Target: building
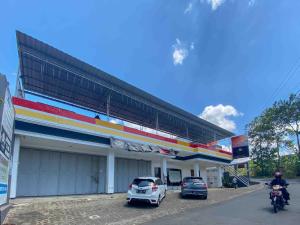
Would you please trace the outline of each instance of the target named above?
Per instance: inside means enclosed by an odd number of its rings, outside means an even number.
[[[14,115],[14,108],[12,103],[11,98],[10,92],[8,86],[9,85],[4,75],[0,74],[0,223],[1,225],[9,209],[9,200],[10,178],[10,168],[12,156],[13,135]]]
[[[229,164],[232,160],[232,154],[208,143],[232,136],[232,133],[166,102],[48,45],[21,32],[17,32],[17,40],[20,65],[16,91],[16,95],[13,99],[16,114],[15,125],[14,158],[13,156],[10,197],[84,194],[125,192],[133,178],[140,176],[159,176],[171,187],[180,185],[181,177],[195,175],[204,177],[210,186],[221,186],[222,180],[222,167]],[[115,124],[111,122],[88,116],[40,102],[35,102],[28,99],[26,95],[35,95],[80,108],[86,109],[108,117],[125,121],[124,125]],[[135,124],[148,128],[143,131],[127,124]]]

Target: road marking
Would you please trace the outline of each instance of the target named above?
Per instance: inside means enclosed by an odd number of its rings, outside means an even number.
[[[101,217],[98,215],[93,215],[88,217],[92,220],[100,219],[99,218]]]

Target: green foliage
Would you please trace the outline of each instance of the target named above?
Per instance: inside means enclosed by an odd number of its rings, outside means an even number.
[[[285,177],[287,177],[292,178],[297,176],[298,164],[298,159],[297,155],[293,154],[289,154],[291,155],[282,156],[281,159],[281,169],[283,172]]]
[[[223,186],[224,187],[228,187],[226,188],[232,187],[232,179],[231,181],[229,172],[224,172],[222,180]]]
[[[272,107],[266,109],[261,115],[257,117],[247,126],[252,160],[250,167],[252,176],[271,176],[275,170],[282,170],[287,173],[287,175],[292,177],[300,173],[300,143],[299,139],[300,131],[300,96],[292,94],[287,100],[282,100],[274,103]],[[289,156],[282,156],[287,150],[296,153]]]
[[[234,186],[233,180],[233,176],[232,175],[231,177],[229,172],[224,172],[223,175],[222,182],[222,186],[226,188],[233,188]]]

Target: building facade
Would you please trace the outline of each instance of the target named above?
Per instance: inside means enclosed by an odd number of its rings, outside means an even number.
[[[129,185],[136,176],[159,176],[170,188],[177,187],[184,176],[201,176],[212,187],[222,186],[222,167],[230,163],[232,159],[231,153],[210,145],[209,143],[232,135],[233,134],[140,90],[27,35],[17,32],[17,36],[20,65],[20,73],[18,77],[16,95],[13,100],[16,115],[15,126],[14,156],[12,163],[12,183],[10,197],[88,194],[126,192]],[[74,106],[90,110],[94,112],[147,127],[158,132],[142,131],[131,126],[115,124],[111,122],[88,116],[52,105],[30,100],[27,95],[37,95]]]

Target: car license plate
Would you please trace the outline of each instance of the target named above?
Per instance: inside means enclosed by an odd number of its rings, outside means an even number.
[[[146,193],[146,190],[137,190],[137,193],[143,194]]]

